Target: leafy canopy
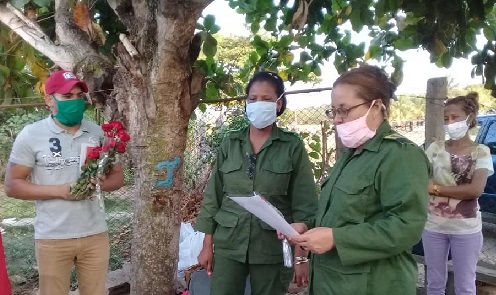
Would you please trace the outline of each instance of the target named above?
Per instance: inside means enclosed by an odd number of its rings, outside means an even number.
[[[373,59],[383,66],[393,67],[392,80],[401,84],[403,60],[395,53],[402,50],[422,48],[429,52],[431,61],[441,67],[450,67],[453,58],[467,57],[472,53],[473,75],[484,76],[486,88],[496,95],[496,15],[495,0],[285,0],[229,0],[229,5],[244,18],[253,35],[248,38],[241,38],[237,44],[226,44],[228,37],[219,37],[220,28],[211,14],[200,19],[197,26],[201,50],[201,54],[194,57],[194,68],[205,76],[204,90],[201,99],[208,100],[242,94],[242,85],[256,71],[261,69],[276,71],[286,80],[291,82],[312,80],[321,75],[321,68],[325,60],[334,59],[334,65],[339,73]],[[112,58],[111,49],[125,29],[105,0],[81,0],[74,3],[74,19],[79,28],[90,35],[90,39],[100,52]],[[35,9],[35,18],[50,37],[54,38],[53,2],[48,0],[10,0],[12,4],[26,12],[30,9]],[[370,33],[371,41],[369,45],[352,43],[351,31],[359,32],[366,28]],[[485,39],[483,48],[478,48],[476,37],[480,34]],[[50,63],[44,62],[42,67],[51,67]],[[5,51],[5,38],[0,41]],[[35,71],[31,62],[28,67]]]

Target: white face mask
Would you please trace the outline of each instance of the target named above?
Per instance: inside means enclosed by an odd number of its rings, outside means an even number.
[[[468,117],[465,120],[446,125],[444,125],[444,129],[445,131],[452,140],[458,140],[464,137],[467,133],[469,129],[469,127],[467,123]]]
[[[254,127],[258,129],[262,129],[268,126],[273,124],[276,120],[277,116],[277,102],[282,96],[284,93],[274,102],[268,101],[258,101],[251,103],[246,103],[246,113],[249,120]]]

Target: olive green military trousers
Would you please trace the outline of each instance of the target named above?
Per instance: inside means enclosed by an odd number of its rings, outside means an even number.
[[[245,291],[246,279],[249,273],[250,277],[251,295],[282,295],[286,294],[290,283],[293,277],[293,268],[287,268],[280,264],[254,264],[244,263],[217,255],[215,255],[214,260],[213,271],[211,283],[211,295],[243,295]]]

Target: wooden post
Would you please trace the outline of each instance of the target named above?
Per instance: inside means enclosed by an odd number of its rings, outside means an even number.
[[[425,131],[425,149],[433,142],[437,140],[444,140],[445,134],[443,127],[444,121],[444,101],[447,97],[447,77],[439,77],[437,78],[432,78],[427,81],[426,104]]]
[[[427,81],[426,102],[425,132],[425,148],[427,148],[432,142],[445,139],[445,134],[443,126],[444,124],[444,101],[447,97],[447,77],[439,77],[437,78],[432,78]],[[454,280],[453,273],[449,271],[446,290],[446,295],[454,295]],[[427,269],[425,264],[425,274],[427,274]],[[427,277],[425,277],[425,283],[427,286]]]

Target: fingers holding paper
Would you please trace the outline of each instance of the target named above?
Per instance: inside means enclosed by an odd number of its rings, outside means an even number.
[[[300,235],[288,238],[291,243],[301,247],[305,250],[307,250],[315,254],[322,254],[329,251],[334,248],[335,244],[333,233],[333,229],[325,227],[318,227],[309,230],[306,232]]]
[[[301,234],[307,231],[308,229],[307,225],[304,223],[293,223],[289,224],[295,229],[298,234]],[[281,240],[288,237],[285,236],[285,235],[278,231],[277,232],[278,238]]]

